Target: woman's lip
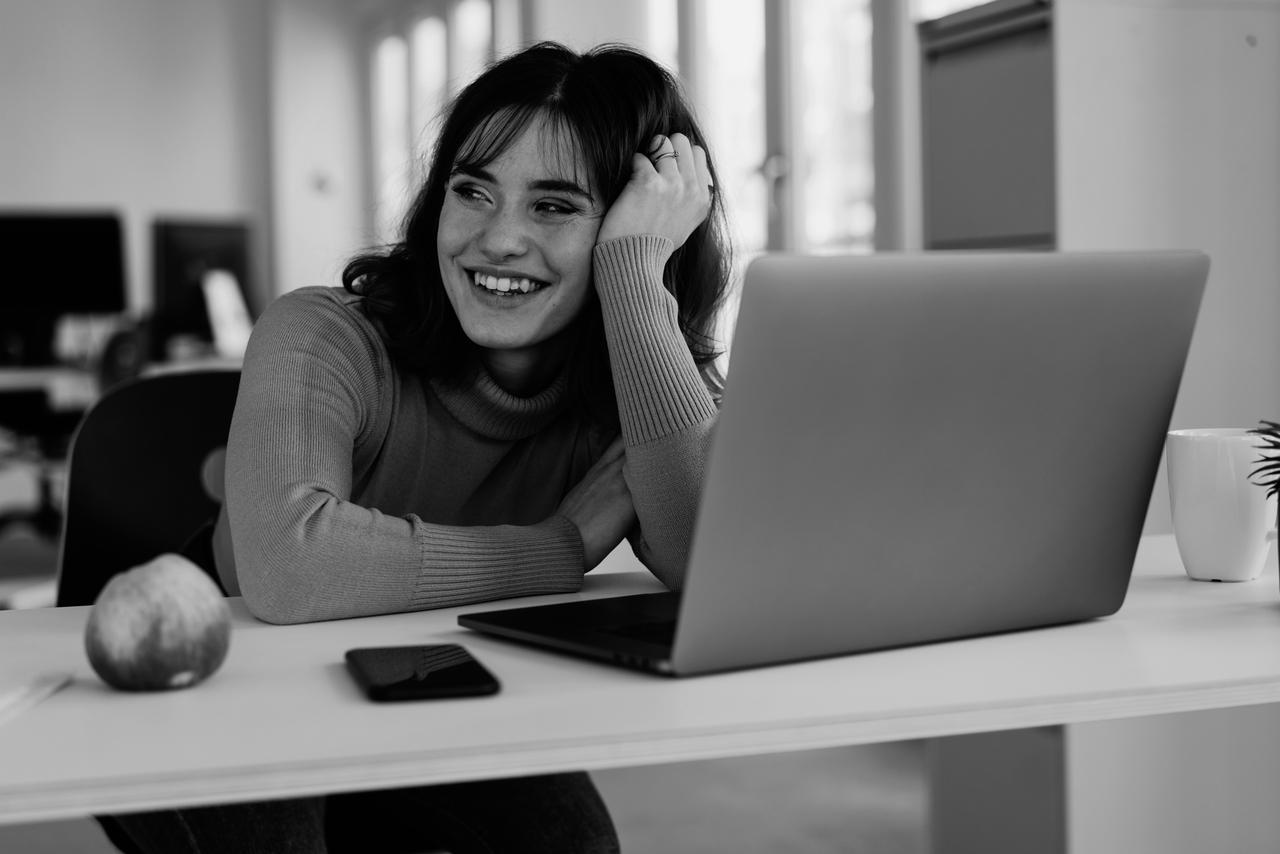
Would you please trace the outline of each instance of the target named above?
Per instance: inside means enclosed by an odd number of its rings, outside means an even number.
[[[518,309],[540,299],[541,294],[549,289],[545,287],[529,293],[515,292],[492,292],[477,286],[472,287],[473,298],[483,306],[492,310],[509,311]]]

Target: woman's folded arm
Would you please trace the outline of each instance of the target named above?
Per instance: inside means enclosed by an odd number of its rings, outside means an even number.
[[[299,622],[426,609],[514,596],[577,590],[582,580],[582,546],[575,527],[555,515],[536,525],[454,526],[428,523],[413,515],[393,516],[351,501],[358,452],[383,432],[395,391],[385,353],[368,337],[377,334],[342,316],[348,310],[329,297],[304,292],[277,301],[258,322],[245,362],[240,393],[229,439],[226,474],[227,504],[239,590],[253,614],[269,622]]]

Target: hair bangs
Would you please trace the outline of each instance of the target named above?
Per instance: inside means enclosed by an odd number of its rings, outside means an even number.
[[[596,202],[606,207],[611,206],[630,177],[631,157],[637,148],[626,133],[619,134],[620,126],[609,121],[608,110],[600,109],[604,105],[587,98],[562,96],[549,103],[545,109],[547,119],[545,127],[554,131],[559,139],[571,141],[574,162],[578,168],[585,168],[589,174],[581,177],[589,180],[579,182],[581,186],[589,187]],[[563,144],[558,150],[564,151]]]
[[[586,155],[580,134],[571,119],[555,108],[537,104],[511,105],[492,113],[477,124],[460,147],[449,170],[450,174],[471,169],[483,169],[499,157],[530,129],[539,134],[539,146],[548,167],[556,177],[576,185],[594,196],[598,196],[599,171]]]
[[[537,109],[529,105],[511,105],[492,112],[478,123],[458,148],[451,164],[445,164],[450,174],[469,167],[483,168],[499,157],[516,141],[535,118]]]
[[[601,196],[602,192],[598,165],[586,150],[581,130],[563,110],[551,105],[540,110],[543,119],[539,132],[543,152],[547,155],[548,164],[560,178],[571,182],[589,192],[598,202],[602,202]]]

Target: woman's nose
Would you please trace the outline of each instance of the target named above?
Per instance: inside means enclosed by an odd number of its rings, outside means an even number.
[[[499,209],[486,221],[478,240],[479,247],[484,254],[494,259],[518,256],[526,251],[528,243],[526,224],[517,211],[506,209]]]

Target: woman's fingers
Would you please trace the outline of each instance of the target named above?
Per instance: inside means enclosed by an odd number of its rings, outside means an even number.
[[[687,175],[694,165],[693,146],[687,136],[681,133],[676,133],[666,138],[672,147],[672,153],[676,156],[672,158],[682,167],[681,172]]]
[[[664,161],[670,161],[670,165],[677,165],[680,153],[676,138],[683,135],[676,134],[671,136],[659,135],[653,138],[648,148],[648,155],[656,167]]]
[[[678,176],[691,186],[708,186],[711,182],[706,152],[701,146],[694,145],[685,134],[677,133],[668,136],[654,137],[648,149],[647,158],[657,172],[670,176]]]
[[[651,158],[654,167],[658,173],[671,178],[679,177],[681,173],[680,157],[682,152],[677,139],[684,139],[683,135],[676,134],[669,137],[662,137],[656,152]],[[685,139],[686,162],[688,162],[687,139]]]
[[[703,200],[709,208],[712,182],[706,152],[701,146],[694,145],[685,134],[676,133],[667,138],[675,155],[673,159],[678,165],[678,173],[684,184],[695,198]]]
[[[657,151],[651,158],[657,170],[661,173],[682,178],[687,183],[697,183],[699,164],[706,175],[706,153],[700,146],[695,146],[684,133],[677,133],[662,138],[663,142],[658,146]]]
[[[681,133],[653,137],[644,149],[633,157],[633,174],[631,180],[606,215],[597,238],[600,242],[617,237],[635,234],[659,234],[670,238],[676,247],[682,245],[689,235],[707,216],[711,207],[710,175],[706,152]]]

